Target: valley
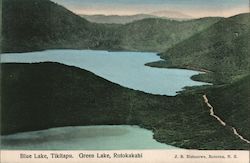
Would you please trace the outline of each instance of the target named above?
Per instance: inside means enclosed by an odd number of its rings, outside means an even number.
[[[7,62],[1,61],[1,135],[8,137],[16,134],[51,129],[67,127],[91,126],[134,125],[152,131],[153,138],[159,143],[175,147],[189,149],[233,149],[250,150],[250,145],[245,141],[250,139],[250,117],[250,84],[249,13],[244,13],[227,18],[217,17],[210,17],[181,21],[158,18],[147,18],[122,24],[104,24],[91,22],[75,14],[64,7],[48,0],[3,0],[3,9],[1,57],[5,55],[19,56],[19,60],[14,60]],[[183,78],[176,71],[173,82],[182,84],[170,93],[165,90],[171,89],[171,82],[164,91],[166,79],[171,79],[168,74],[162,75],[170,68],[180,69],[177,71],[198,70],[206,73],[192,73]],[[110,60],[99,58],[98,62],[86,62],[87,58],[92,57],[70,59],[77,53],[82,54],[81,50],[87,50],[87,54],[97,55],[93,51],[107,51]],[[106,74],[110,71],[103,72],[103,76],[85,66],[91,63],[100,70],[108,67],[112,68],[111,59],[117,65],[116,69],[121,71],[115,74]],[[142,83],[136,84],[144,88],[137,88],[112,79],[113,76],[125,76],[124,81],[132,81],[137,78]],[[67,61],[78,62],[82,67],[59,61],[65,56]],[[121,53],[138,56],[130,59],[122,58]],[[127,74],[122,72],[122,68],[127,67],[132,71]],[[7,145],[17,142],[21,143],[19,139],[14,140],[6,141]],[[38,57],[45,52],[51,53],[50,57]],[[139,57],[139,53],[149,53],[147,57]],[[210,116],[211,107],[215,108],[213,116]],[[22,59],[28,58],[29,53],[31,60],[26,62]],[[215,116],[228,125],[222,125]],[[187,80],[192,83],[190,84],[181,83]],[[205,81],[212,84],[204,86]],[[47,138],[47,134],[38,140]],[[131,72],[142,72],[135,75]],[[199,83],[204,83],[196,86],[193,83]],[[142,85],[148,81],[149,85]],[[156,87],[158,91],[152,92]],[[32,54],[38,58],[32,58]],[[194,81],[190,81],[190,75]],[[33,139],[35,145],[37,139]],[[149,84],[155,82],[154,86]],[[158,53],[158,58],[154,55]],[[148,75],[149,70],[152,74]]]

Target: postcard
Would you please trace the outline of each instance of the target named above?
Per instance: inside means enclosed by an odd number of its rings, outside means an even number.
[[[69,163],[118,163],[249,163],[250,149],[250,52],[249,44],[250,24],[249,0],[184,0],[178,1],[166,0],[3,0],[0,4],[1,50],[0,60],[1,82],[1,144],[0,163],[48,163],[52,162]]]

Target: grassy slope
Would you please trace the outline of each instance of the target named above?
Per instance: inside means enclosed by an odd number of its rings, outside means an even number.
[[[213,72],[207,75],[209,76],[204,75],[199,78],[207,81],[213,79],[213,82],[218,83],[228,83],[233,81],[249,73],[250,71],[250,48],[249,44],[250,32],[250,21],[249,23],[250,14],[242,14],[230,18],[224,19],[215,24],[209,28],[176,45],[172,48],[168,49],[166,52],[161,54],[161,58],[167,59],[167,62],[156,63],[151,65],[158,66],[183,67],[199,69],[200,68],[209,70]]]
[[[41,63],[39,64],[2,64],[2,116],[2,134],[8,134],[17,132],[43,129],[52,127],[73,125],[124,124],[135,124],[153,130],[155,134],[154,136],[158,141],[185,148],[214,149],[249,149],[249,146],[236,138],[230,131],[220,126],[218,122],[209,116],[208,107],[204,104],[201,93],[195,94],[184,94],[173,97],[151,95],[137,91],[131,90],[109,82],[87,71],[54,63]],[[227,120],[232,122],[236,127],[240,126],[245,130],[244,135],[249,133],[247,126],[248,117],[244,116],[240,121]],[[235,112],[236,107],[228,107],[228,108],[217,106],[227,113]],[[231,105],[229,100],[220,101],[223,107],[226,104]],[[248,103],[250,102],[246,100],[247,96],[238,95],[243,99]],[[214,98],[216,100],[217,94],[213,94]],[[227,93],[229,90],[225,88],[224,92]],[[222,98],[224,93],[218,94]]]
[[[120,50],[160,51],[164,50],[176,43],[194,34],[207,28],[219,20],[221,18],[206,18],[199,20],[180,22],[161,19],[152,19],[135,22],[127,25],[112,25],[92,23],[64,8],[48,0],[3,0],[3,45],[2,50],[5,52],[16,52],[40,50],[44,49],[59,48],[95,49]]]

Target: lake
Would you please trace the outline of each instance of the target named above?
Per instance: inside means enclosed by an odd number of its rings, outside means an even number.
[[[128,88],[141,91],[152,94],[174,96],[186,86],[199,86],[207,83],[198,82],[191,80],[190,77],[199,73],[200,72],[180,69],[171,69],[153,68],[144,65],[147,63],[161,60],[159,56],[155,53],[143,52],[113,52],[90,50],[46,50],[46,51],[23,53],[10,53],[1,55],[1,63],[26,63],[49,62],[56,62],[85,69],[95,74],[112,82]],[[120,149],[176,149],[175,147],[157,142],[153,138],[153,134],[151,131],[134,126],[84,126],[80,127],[70,127],[54,128],[46,130],[20,133],[2,137],[3,143],[1,148],[8,149],[68,149],[86,149],[98,150],[113,149],[111,150]]]
[[[94,126],[72,127],[68,127],[56,128],[45,130],[29,132],[14,134],[2,137],[2,149],[11,149],[34,150],[59,150],[63,149],[72,150],[107,150],[146,149],[178,149],[172,146],[160,143],[153,139],[153,134],[150,130],[143,129],[137,126],[119,125],[115,125],[113,126]]]
[[[95,74],[112,82],[131,89],[142,91],[148,93],[162,95],[166,95],[173,96],[177,94],[176,92],[180,91],[186,86],[198,86],[206,84],[206,83],[199,82],[191,80],[190,77],[194,75],[199,74],[200,72],[188,70],[178,69],[153,68],[144,65],[147,63],[161,60],[159,56],[155,53],[143,52],[114,52],[91,50],[46,50],[46,51],[23,53],[14,53],[2,54],[1,58],[1,62],[4,63],[12,62],[19,63],[29,63],[46,62],[46,61],[62,63],[63,64],[78,67],[87,70]]]

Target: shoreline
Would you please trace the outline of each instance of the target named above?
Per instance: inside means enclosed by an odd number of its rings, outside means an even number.
[[[5,116],[2,122],[2,135],[23,131],[29,131],[55,127],[70,126],[103,125],[136,125],[154,132],[153,138],[158,142],[186,149],[248,149],[244,144],[228,133],[228,131],[221,127],[212,119],[207,117],[208,111],[200,111],[204,106],[202,99],[201,93],[183,93],[172,97],[148,94],[138,91],[128,89],[102,79],[91,73],[84,70],[55,63],[39,63],[35,64],[2,64],[3,76],[3,100],[6,101],[2,107],[2,112]],[[205,140],[212,136],[216,138],[212,143]],[[227,146],[221,144],[230,141],[235,142]],[[14,76],[18,77],[18,80],[14,80],[9,77]],[[14,104],[11,99],[17,99]],[[36,92],[35,96],[31,90]],[[34,81],[26,84],[30,80]],[[57,82],[59,81],[69,81],[67,82]],[[46,115],[50,115],[49,120]],[[17,82],[21,84],[12,83]],[[25,112],[29,114],[22,114]]]

